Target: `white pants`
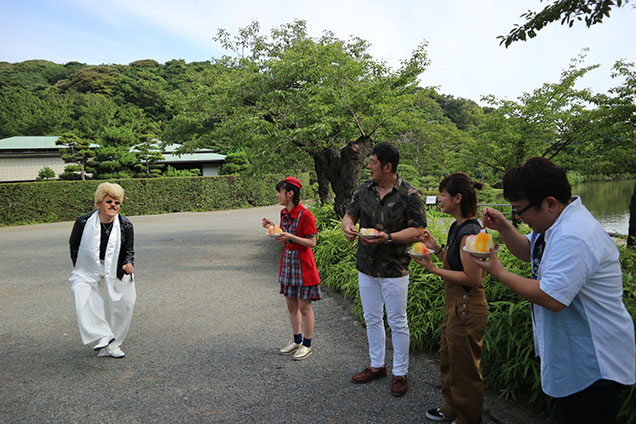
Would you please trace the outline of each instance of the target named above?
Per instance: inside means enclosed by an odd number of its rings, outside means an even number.
[[[391,329],[393,349],[393,367],[392,371],[394,376],[407,375],[408,371],[410,336],[406,311],[408,292],[409,276],[394,278],[376,278],[359,272],[359,286],[362,305],[366,324],[370,358],[372,367],[379,368],[385,365],[385,352],[386,336],[383,316],[385,307],[389,325]]]
[[[119,347],[126,337],[129,330],[136,298],[136,292],[134,283],[128,275],[124,275],[124,281],[114,279],[116,292],[123,294],[119,300],[113,300],[105,286],[109,284],[104,277],[103,266],[103,261],[100,265],[100,280],[97,284],[79,281],[73,283],[71,289],[74,296],[80,333],[84,344],[88,344],[96,341],[103,337],[114,337],[115,341],[111,345]]]

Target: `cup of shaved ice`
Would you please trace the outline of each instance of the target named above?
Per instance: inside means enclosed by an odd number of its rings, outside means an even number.
[[[283,231],[280,226],[276,225],[272,225],[267,228],[267,235],[271,237],[276,238],[280,237],[282,235]]]
[[[379,233],[377,229],[373,228],[361,228],[358,234],[362,237],[371,239],[372,238],[377,238]]]
[[[430,255],[430,251],[422,242],[418,242],[413,244],[411,248],[407,253],[413,257],[420,259]]]
[[[489,258],[489,249],[493,247],[496,251],[500,250],[498,244],[493,240],[492,235],[482,230],[482,231],[477,234],[473,235],[469,235],[464,246],[463,250],[475,257],[482,258]]]

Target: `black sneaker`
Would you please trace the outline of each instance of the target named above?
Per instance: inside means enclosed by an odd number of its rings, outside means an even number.
[[[446,421],[450,422],[452,419],[444,415],[439,408],[434,408],[428,410],[425,415],[427,419],[434,421],[442,422]]]

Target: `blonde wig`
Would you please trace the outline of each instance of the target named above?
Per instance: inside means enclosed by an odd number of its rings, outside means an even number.
[[[107,195],[118,201],[123,202],[124,194],[124,189],[120,185],[113,183],[104,182],[99,185],[96,190],[95,195],[95,205],[103,200]]]

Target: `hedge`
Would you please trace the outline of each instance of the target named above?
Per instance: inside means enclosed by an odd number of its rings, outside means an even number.
[[[125,195],[121,210],[121,214],[130,216],[179,212],[195,212],[269,205],[277,203],[275,188],[276,183],[283,179],[283,175],[268,175],[264,176],[235,176],[187,177],[109,180],[119,184],[125,189]],[[104,181],[91,180],[87,181],[54,181],[0,184],[0,222],[1,226],[70,221],[94,209],[94,193],[98,185]],[[306,174],[299,176],[304,185],[309,186],[309,176]]]
[[[535,357],[532,330],[530,303],[488,274],[485,281],[486,298],[489,304],[489,317],[483,344],[482,370],[487,388],[506,398],[527,401],[547,411],[551,408],[551,401],[541,390],[539,359]],[[323,286],[338,292],[352,302],[352,310],[362,322],[363,320],[355,263],[356,243],[347,243],[331,205],[313,210],[317,221],[319,232],[314,253]],[[440,333],[445,304],[443,283],[442,279],[428,272],[422,267],[412,261],[410,268],[410,279],[407,309],[412,349],[438,353],[440,345]],[[619,246],[620,258],[623,272],[624,302],[632,317],[636,322],[636,250]],[[636,384],[623,390],[618,422],[629,424],[636,424]],[[445,240],[451,219],[433,209],[428,209],[427,214],[430,230],[437,240]],[[510,253],[504,245],[498,255],[507,270],[530,278],[530,267]]]

